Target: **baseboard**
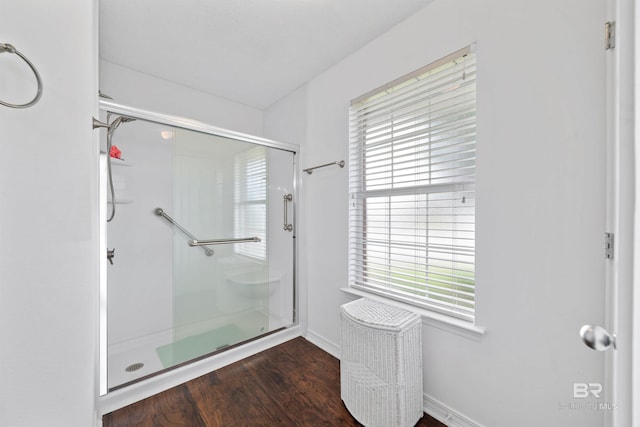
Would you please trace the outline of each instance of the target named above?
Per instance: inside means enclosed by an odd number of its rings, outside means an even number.
[[[318,334],[317,334],[310,330],[307,330],[304,338],[328,353],[337,358],[340,359],[341,355],[341,350],[340,346],[330,341]]]
[[[425,394],[423,397],[423,402],[424,412],[446,425],[450,427],[483,427],[482,425],[459,413],[446,405],[431,397]]]

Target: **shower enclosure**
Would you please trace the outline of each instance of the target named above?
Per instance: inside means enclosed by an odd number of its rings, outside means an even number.
[[[101,199],[103,215],[103,329],[106,363],[106,388],[111,391],[291,326],[296,323],[295,299],[295,175],[296,147],[222,130],[194,121],[128,108],[107,102],[101,102],[108,124],[123,116],[117,127],[109,129],[113,148],[109,159],[102,140],[101,169]]]

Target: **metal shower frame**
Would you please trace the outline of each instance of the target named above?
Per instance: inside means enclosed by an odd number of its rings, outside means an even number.
[[[299,299],[298,278],[297,211],[296,201],[299,195],[299,159],[300,149],[299,145],[280,142],[248,134],[233,131],[218,127],[199,121],[179,116],[160,113],[128,106],[104,99],[99,99],[99,110],[104,113],[166,125],[202,133],[251,143],[270,148],[291,152],[293,156],[293,191],[292,210],[293,256],[293,298],[292,317],[294,326],[299,324]],[[107,305],[106,301],[107,289],[106,271],[107,267],[107,258],[101,255],[99,259],[100,276],[99,345],[99,395],[104,396],[108,393],[107,374]],[[106,203],[105,199],[101,204],[99,211],[100,254],[106,253],[106,219],[102,203]],[[93,122],[94,129],[100,127]]]

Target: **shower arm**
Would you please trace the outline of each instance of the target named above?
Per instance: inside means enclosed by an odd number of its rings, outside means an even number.
[[[163,217],[167,221],[178,229],[190,239],[190,241],[197,241],[197,238],[191,233],[178,223],[171,217],[164,212],[162,208],[156,208],[154,211],[155,215]],[[205,252],[207,256],[211,256],[215,253],[212,249],[202,245],[200,245]]]

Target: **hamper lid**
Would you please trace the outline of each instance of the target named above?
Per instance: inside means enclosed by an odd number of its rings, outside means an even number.
[[[394,330],[398,330],[410,323],[420,320],[420,316],[416,313],[400,308],[365,298],[357,300],[340,306],[344,314],[352,319],[364,324]]]

